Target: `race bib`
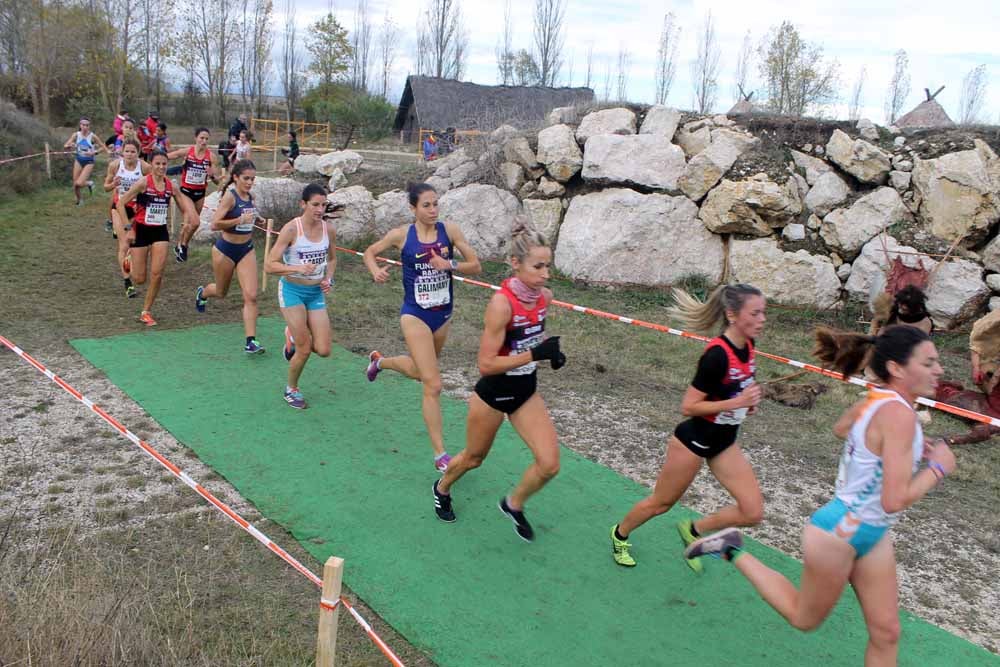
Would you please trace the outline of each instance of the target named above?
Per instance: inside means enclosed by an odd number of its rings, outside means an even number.
[[[512,356],[516,354],[530,350],[542,343],[544,339],[544,333],[540,332],[537,334],[514,342],[511,351]],[[506,371],[506,375],[527,375],[535,372],[538,362],[532,361],[522,366]]]
[[[135,177],[120,177],[120,182],[118,187],[118,191],[119,195],[125,195],[128,191],[139,179]]]
[[[450,304],[450,273],[435,270],[418,275],[414,281],[414,294],[416,302],[422,308],[432,308]]]
[[[749,408],[737,408],[739,409],[730,410],[719,413],[716,417],[715,423],[719,425],[741,425],[748,414]]]
[[[234,227],[234,231],[243,233],[247,233],[252,232],[253,228],[253,220],[249,223],[242,223],[238,224]],[[256,212],[255,208],[245,208],[241,213],[250,212],[254,214],[256,220]]]
[[[154,203],[146,207],[145,224],[156,226],[167,225],[168,210],[169,206],[165,203]]]
[[[207,178],[207,173],[203,166],[196,168],[189,167],[186,173],[186,180],[188,184],[195,185],[205,185]]]

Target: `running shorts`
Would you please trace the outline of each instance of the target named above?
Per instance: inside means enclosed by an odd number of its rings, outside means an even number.
[[[720,454],[735,443],[738,431],[738,426],[724,425],[718,425],[700,418],[694,417],[678,424],[673,435],[693,453],[703,458],[710,459]]]
[[[159,242],[169,242],[169,231],[166,225],[155,225],[135,224],[135,240],[131,243],[132,247],[146,247]]]
[[[321,310],[326,308],[324,293],[319,285],[306,286],[286,281],[284,277],[279,280],[278,293],[279,307],[284,308],[289,308],[301,305],[308,311],[315,310]]]
[[[253,252],[254,248],[252,239],[245,243],[239,244],[231,243],[220,236],[216,241],[214,245],[224,255],[235,263],[233,264],[238,264],[249,253]]]
[[[888,531],[890,526],[880,526],[864,523],[850,511],[840,499],[835,498],[814,513],[810,520],[811,524],[848,542],[856,551],[855,559],[860,559],[870,552]]]
[[[509,375],[505,374],[482,376],[475,386],[475,393],[488,405],[492,408],[509,415],[515,412],[526,403],[537,390],[537,374],[533,372],[526,375]]]
[[[193,201],[191,202],[197,202],[206,196],[206,189],[202,189],[198,190],[192,189],[183,186],[179,186],[179,191],[188,197]]]

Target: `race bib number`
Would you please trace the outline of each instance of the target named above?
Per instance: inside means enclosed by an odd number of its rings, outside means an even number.
[[[730,410],[719,413],[714,422],[719,425],[741,425],[748,414],[749,408],[737,408],[739,409]]]
[[[118,187],[118,191],[119,195],[123,195],[127,193],[130,188],[138,181],[138,178],[130,178],[120,177],[120,182]]]
[[[514,342],[511,351],[511,355],[516,354],[530,350],[542,343],[544,339],[544,333],[540,332],[537,334]],[[527,375],[535,372],[538,362],[532,361],[522,366],[517,367],[506,372],[507,375]]]
[[[186,180],[188,184],[195,185],[205,185],[207,178],[207,173],[204,167],[193,168],[189,167],[186,174]]]
[[[167,224],[168,208],[168,204],[164,203],[153,203],[146,208],[145,224],[150,225],[159,226]]]
[[[256,208],[246,208],[240,213],[245,213],[249,212],[254,214],[254,216],[249,223],[245,223],[241,222],[234,227],[234,231],[244,233],[248,233],[253,231],[254,220],[256,220]]]
[[[432,308],[450,304],[450,274],[437,270],[417,276],[414,282],[414,294],[416,302],[422,308]]]

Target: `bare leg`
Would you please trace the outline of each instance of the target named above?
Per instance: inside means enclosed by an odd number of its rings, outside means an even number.
[[[167,256],[169,244],[165,242],[159,242],[151,244],[150,259],[150,279],[149,286],[146,291],[143,310],[149,312],[156,299],[162,283],[163,274]]]
[[[80,177],[82,168],[79,162],[74,159],[73,168],[73,189],[76,203],[78,203],[82,200],[80,192],[81,185],[80,182]]]
[[[174,190],[177,202],[181,211],[184,222],[179,235],[179,245],[183,246],[187,246],[192,236],[197,230],[200,223],[200,219],[199,214],[203,200],[199,200],[197,205],[186,195],[178,190]]]
[[[865,667],[894,667],[897,663],[898,648],[901,631],[898,608],[898,591],[895,556],[891,539],[887,534],[868,554],[856,561],[850,579],[862,608],[869,635],[865,653]]]
[[[668,441],[665,461],[662,467],[651,495],[637,503],[632,508],[618,526],[619,535],[626,538],[630,533],[653,517],[669,511],[689,487],[700,469],[704,459],[690,452],[676,437],[671,436]]]
[[[489,406],[474,392],[469,401],[469,411],[467,419],[466,440],[466,447],[450,461],[444,474],[437,484],[438,492],[448,495],[453,484],[467,472],[480,466],[490,451],[497,431],[503,422],[504,414]]]
[[[212,246],[212,263],[215,282],[209,284],[203,288],[202,298],[223,298],[227,295],[235,269],[235,265],[232,260],[216,247]]]
[[[401,327],[409,350],[423,388],[422,410],[424,419],[435,456],[439,456],[445,452],[443,440],[443,427],[440,404],[440,397],[442,386],[438,364],[438,354],[446,339],[448,323],[432,333],[427,325],[416,317],[405,315],[401,319]]]
[[[327,357],[331,354],[332,336],[331,325],[327,309],[306,310],[308,326],[312,339],[312,352],[321,357]]]
[[[312,339],[309,328],[306,310],[303,304],[280,309],[296,343],[294,355],[289,362],[287,378],[288,387],[297,388],[300,376],[312,349]]]
[[[150,246],[145,246],[141,247],[131,247],[132,260],[131,275],[134,283],[140,285],[147,282],[148,274],[148,264],[147,259],[149,255]]]
[[[256,256],[254,252],[248,252],[240,261],[236,268],[243,298],[243,307],[242,312],[245,331],[245,335],[249,337],[255,336],[256,330],[256,322],[258,315],[258,280]]]
[[[752,526],[760,523],[763,516],[763,499],[755,474],[738,445],[734,445],[709,461],[709,467],[719,481],[736,500],[736,504],[728,506],[713,514],[704,517],[694,522],[695,530],[700,534],[707,534],[726,527],[737,526]]]
[[[522,510],[527,499],[536,493],[559,472],[559,454],[558,437],[542,397],[536,392],[528,401],[510,416],[511,422],[534,456],[535,460],[525,471],[519,483],[509,497],[508,502],[511,509]]]
[[[128,234],[124,227],[124,225],[116,209],[111,212],[113,227],[117,236],[117,251],[118,269],[121,273],[122,278],[128,278],[131,276],[123,270],[123,263],[129,251],[130,244]]]

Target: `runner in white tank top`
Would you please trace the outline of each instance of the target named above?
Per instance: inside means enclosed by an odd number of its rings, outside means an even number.
[[[845,439],[834,499],[814,513],[802,536],[803,570],[799,587],[743,550],[743,538],[737,529],[724,530],[691,543],[686,552],[688,556],[717,555],[729,560],[753,585],[759,594],[794,627],[805,632],[815,629],[827,618],[850,580],[861,606],[869,635],[864,654],[865,667],[896,666],[900,633],[895,555],[892,540],[887,534],[900,511],[916,503],[955,469],[955,457],[946,444],[925,442],[913,406],[919,396],[933,396],[943,371],[928,333],[908,325],[887,326],[877,337],[822,329],[816,331],[818,359],[848,377],[864,368],[872,346],[870,368],[884,386],[872,389],[867,398],[848,409],[833,428],[835,436]],[[928,460],[928,466],[916,473],[922,456]],[[844,657],[856,663],[859,657],[844,652]]]
[[[136,209],[134,203],[126,207],[127,219],[122,219],[117,210],[117,202],[131,187],[149,173],[150,166],[139,158],[140,145],[138,141],[131,139],[124,142],[122,148],[122,155],[109,163],[103,185],[105,192],[111,192],[110,211],[109,215],[117,246],[117,266],[123,280],[126,298],[134,298],[137,294],[136,289],[131,280],[131,258],[129,254],[130,244],[135,237],[130,223]]]
[[[322,225],[322,238],[318,241],[311,241],[303,229],[301,217],[293,219],[289,224],[294,223],[296,230],[295,240],[285,250],[282,256],[284,263],[289,266],[306,265],[318,265],[319,269],[311,269],[308,273],[304,272],[290,274],[286,276],[307,285],[319,285],[324,278],[330,246],[326,225]]]

